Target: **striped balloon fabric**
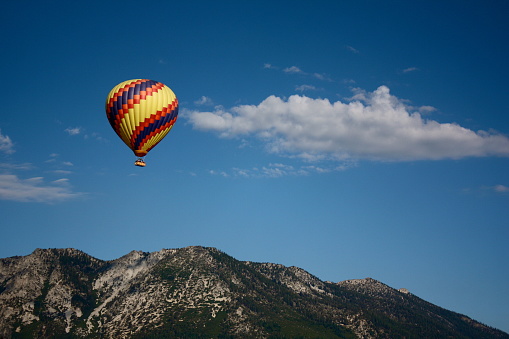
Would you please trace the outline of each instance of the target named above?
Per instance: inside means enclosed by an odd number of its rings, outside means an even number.
[[[178,113],[178,100],[176,96],[170,88],[162,83],[156,81],[145,79],[135,79],[121,82],[111,90],[106,101],[106,109],[107,117],[113,129],[129,148],[132,149],[136,156],[143,157],[165,137],[172,128],[177,119]]]

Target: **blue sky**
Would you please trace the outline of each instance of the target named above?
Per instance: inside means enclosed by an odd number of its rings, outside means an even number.
[[[268,262],[301,267],[322,279],[332,281],[371,277],[396,288],[407,288],[417,296],[509,332],[509,101],[509,46],[509,4],[504,1],[358,1],[352,2],[310,1],[181,1],[124,2],[12,1],[4,4],[0,17],[2,106],[0,110],[0,206],[1,222],[0,257],[29,254],[36,248],[77,248],[101,259],[115,259],[133,250],[153,251],[194,245],[213,246],[241,260]],[[103,108],[107,94],[117,83],[134,78],[156,79],[171,87],[180,100],[179,119],[168,136],[146,156],[147,168],[133,167],[135,157],[110,128]]]

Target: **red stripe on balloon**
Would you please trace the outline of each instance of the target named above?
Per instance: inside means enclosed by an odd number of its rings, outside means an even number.
[[[164,125],[154,131],[147,136],[140,144],[140,149],[142,149],[143,145],[154,136],[168,128],[169,128],[172,126],[173,126],[177,119],[177,115],[176,117]],[[161,139],[145,151],[147,151],[148,152],[158,144],[162,139]]]
[[[134,108],[134,104],[139,104],[141,100],[146,100],[146,96],[152,96],[153,93],[157,93],[160,89],[164,87],[164,84],[158,82],[145,90],[146,91],[140,91],[140,95],[134,95],[132,100],[128,98],[126,102],[122,102],[122,109],[119,109],[114,121],[112,125],[115,131],[118,131],[121,121],[128,112],[129,108]],[[119,89],[109,101],[107,108],[108,115],[111,111],[111,109],[117,101],[123,98],[122,95],[131,88],[142,83],[151,80],[143,79],[127,84],[123,87]]]
[[[160,111],[158,111],[154,114],[147,118],[136,127],[131,136],[131,145],[134,146],[136,140],[141,133],[152,124],[164,117],[168,114],[171,114],[178,106],[178,101],[176,97],[172,103],[165,107]],[[148,137],[146,137],[140,144],[139,148],[137,149],[141,149],[142,145],[146,142]],[[177,119],[175,117],[172,121]],[[159,130],[159,128],[155,130]]]

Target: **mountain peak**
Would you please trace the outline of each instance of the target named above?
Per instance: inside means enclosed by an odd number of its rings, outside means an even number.
[[[271,263],[242,262],[213,247],[191,246],[179,249],[165,249],[155,252],[133,251],[115,260],[102,261],[76,249],[37,249],[29,256],[0,259],[0,337],[7,338],[18,336],[45,338],[67,335],[77,338],[96,337],[134,338],[155,337],[174,338],[191,336],[212,338],[228,336],[233,338],[256,337],[352,338],[441,337],[509,338],[507,334],[479,323],[466,316],[442,309],[415,296],[403,289],[396,290],[372,278],[346,280],[338,283],[325,282],[301,268]]]

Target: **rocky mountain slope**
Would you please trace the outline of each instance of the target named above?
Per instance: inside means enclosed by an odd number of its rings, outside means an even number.
[[[114,261],[102,261],[75,249],[38,249],[28,256],[0,259],[0,338],[297,338],[509,338],[508,334],[484,325],[469,318],[431,304],[403,290],[396,290],[371,278],[334,283],[322,281],[302,269],[267,263],[241,262],[214,248],[189,247],[180,249],[167,249],[151,253],[134,251]]]

